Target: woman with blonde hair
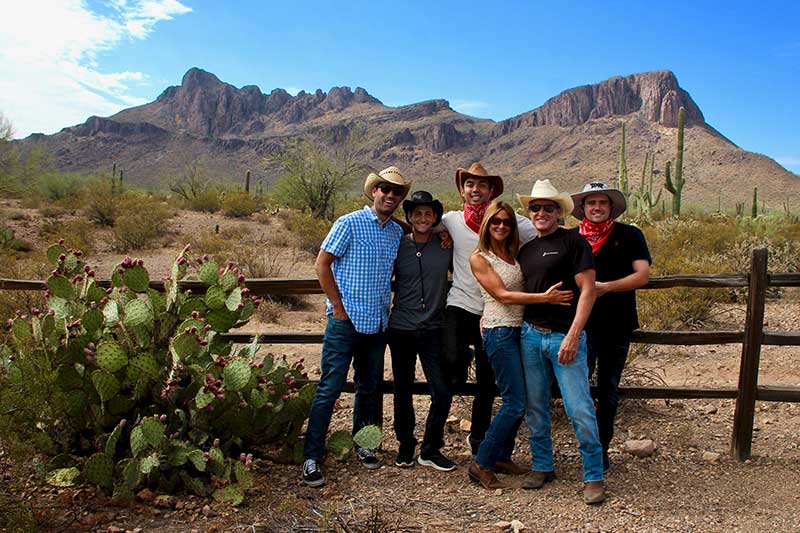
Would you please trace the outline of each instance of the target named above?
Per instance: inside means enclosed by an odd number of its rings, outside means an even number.
[[[560,282],[543,293],[524,293],[524,277],[515,258],[519,248],[519,233],[514,210],[507,202],[495,201],[488,207],[479,231],[478,245],[470,258],[471,269],[480,286],[484,301],[482,329],[484,346],[493,369],[502,401],[501,408],[495,416],[468,471],[469,477],[488,489],[504,488],[506,484],[499,481],[493,471],[498,461],[510,456],[511,450],[505,449],[518,428],[525,411],[525,388],[520,350],[520,329],[525,304],[538,303],[549,303],[559,305],[568,305],[573,296],[571,291],[560,291]]]

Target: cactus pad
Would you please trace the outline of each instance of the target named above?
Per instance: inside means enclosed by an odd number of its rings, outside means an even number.
[[[72,391],[65,396],[65,409],[67,414],[72,417],[76,418],[84,416],[87,404],[87,399],[86,394],[82,391]]]
[[[200,313],[204,313],[207,309],[207,308],[202,298],[194,297],[186,300],[181,306],[178,314],[181,319],[186,319],[191,316],[192,312],[196,311]]]
[[[232,272],[228,270],[221,278],[219,283],[221,288],[227,293],[234,289],[238,285],[237,276]]]
[[[208,451],[210,459],[213,465],[219,466],[224,465],[225,459],[221,450],[218,448],[211,447]]]
[[[49,246],[47,250],[47,255],[48,259],[53,266],[57,266],[59,256],[67,253],[67,249],[64,245],[58,244],[54,244]]]
[[[90,482],[105,488],[111,488],[113,475],[113,461],[106,453],[97,453],[88,458],[84,466],[83,472],[86,479]]]
[[[153,453],[145,457],[140,461],[139,465],[139,469],[141,473],[146,475],[151,473],[153,470],[157,470],[160,464],[158,452],[153,452]]]
[[[214,491],[213,498],[218,502],[223,503],[227,503],[233,506],[237,506],[243,502],[244,498],[243,489],[236,484],[232,484]]]
[[[135,459],[125,460],[122,470],[122,481],[129,489],[133,490],[139,483],[140,476],[139,475],[139,461]]]
[[[102,370],[97,370],[92,373],[91,379],[99,396],[102,401],[107,401],[116,395],[119,391],[120,385],[115,376]]]
[[[62,468],[51,471],[47,476],[47,483],[53,486],[60,487],[68,487],[74,485],[76,478],[80,475],[80,471],[74,467],[70,467],[68,468]]]
[[[141,300],[131,300],[125,307],[125,311],[124,322],[126,327],[141,327],[151,325],[153,321],[151,310],[145,301]]]
[[[150,355],[145,353],[136,356],[131,359],[129,364],[129,368],[133,368],[138,373],[138,377],[146,376],[151,379],[157,378],[160,370],[154,358]]]
[[[47,285],[52,295],[69,300],[75,297],[74,287],[70,281],[64,277],[60,276],[50,276],[47,281]]]
[[[238,319],[238,315],[225,309],[218,309],[209,312],[206,316],[206,319],[209,325],[217,332],[226,332],[235,325]]]
[[[249,404],[257,409],[262,408],[269,400],[269,393],[265,390],[260,390],[253,388],[250,393]]]
[[[245,489],[249,489],[253,487],[253,477],[251,473],[243,463],[239,462],[235,462],[234,467],[234,475],[237,483],[241,488]]]
[[[186,333],[182,333],[172,339],[172,348],[177,355],[181,360],[196,354],[199,350],[200,346],[195,335]]]
[[[102,327],[104,319],[103,313],[98,309],[88,309],[83,315],[81,319],[82,325],[90,335]]]
[[[200,449],[195,449],[188,453],[188,458],[196,469],[201,472],[204,472],[206,468],[206,459],[204,454]]]
[[[120,345],[114,341],[104,341],[98,345],[95,357],[96,362],[99,367],[107,372],[114,373],[125,367],[128,363],[128,356]]]
[[[106,455],[112,458],[116,455],[116,447],[122,433],[122,428],[120,425],[116,425],[106,441],[105,450]]]
[[[225,304],[228,310],[233,312],[239,310],[239,306],[242,302],[242,288],[236,287],[231,291],[226,300]]]
[[[131,431],[130,438],[130,444],[132,455],[135,457],[139,456],[143,450],[147,448],[147,441],[144,436],[141,426],[137,426]]]
[[[354,448],[354,443],[352,435],[346,430],[335,431],[328,439],[327,444],[328,449],[333,455],[335,457],[341,460]]]
[[[114,301],[109,301],[103,309],[104,320],[106,326],[112,327],[118,324],[119,320],[119,311],[117,303]]]
[[[205,297],[205,304],[211,309],[220,309],[224,307],[226,303],[227,294],[222,288],[216,285],[212,285],[207,289]]]
[[[90,301],[99,302],[105,295],[105,290],[99,286],[93,281],[91,281],[88,286],[86,292],[86,300],[92,302]]]
[[[148,444],[152,446],[158,446],[164,436],[165,430],[165,425],[152,417],[144,419],[141,424],[142,432],[143,436]]]
[[[304,400],[310,404],[312,403],[317,389],[317,385],[310,383],[303,386],[298,393],[298,397]]]
[[[149,286],[149,276],[147,270],[143,267],[138,265],[124,270],[123,276],[123,281],[125,286],[136,292],[146,292]]]
[[[361,428],[353,437],[354,441],[358,446],[372,450],[377,450],[381,443],[383,434],[381,428],[376,425],[369,425]]]
[[[134,401],[130,398],[121,395],[117,395],[108,400],[108,412],[112,415],[117,416],[124,413],[128,412],[135,405]]]
[[[251,370],[248,363],[242,359],[236,359],[229,363],[223,370],[223,383],[226,388],[233,391],[241,390],[250,381],[251,375]]]
[[[70,310],[66,299],[55,296],[52,296],[47,300],[48,308],[53,310],[55,317],[62,319],[68,317]]]
[[[202,409],[209,405],[215,398],[214,394],[205,391],[201,389],[198,392],[195,398],[195,401],[198,409]]]
[[[24,344],[28,342],[32,339],[32,329],[30,324],[25,320],[21,318],[17,318],[13,320],[12,333],[16,342],[19,344]]]
[[[56,379],[57,386],[63,391],[68,391],[74,389],[81,389],[83,386],[83,378],[73,366],[63,366],[59,368]]]
[[[200,280],[209,285],[215,285],[217,281],[218,275],[218,266],[216,262],[212,261],[206,261],[201,265],[200,270]]]

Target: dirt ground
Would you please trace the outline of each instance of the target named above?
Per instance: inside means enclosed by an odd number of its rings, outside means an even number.
[[[564,532],[645,532],[800,531],[800,404],[758,402],[751,460],[737,463],[729,454],[734,405],[732,400],[622,400],[607,482],[609,498],[602,506],[588,507],[581,502],[580,457],[572,430],[560,404],[555,401],[553,425],[558,480],[535,492],[514,488],[489,492],[469,482],[465,471],[470,458],[461,421],[469,419],[470,398],[455,399],[442,452],[458,463],[456,471],[444,474],[418,465],[408,470],[392,466],[397,444],[392,432],[392,398],[387,395],[384,407],[383,467],[376,471],[364,471],[352,457],[342,462],[330,459],[324,466],[328,483],[319,490],[301,484],[299,467],[260,461],[256,487],[238,509],[193,497],[179,496],[157,505],[139,501],[128,507],[113,507],[87,487],[56,489],[42,484],[34,475],[27,479],[17,479],[0,454],[0,478],[16,488],[15,496],[36,513],[42,531],[165,531],[188,532],[223,531],[282,532],[323,531],[337,523],[341,531],[476,532],[511,531],[523,523],[525,531]],[[681,347],[657,346],[638,354],[626,374],[627,383],[653,384],[656,377],[669,385],[719,387],[736,386],[741,345]],[[278,224],[232,221],[223,217],[182,212],[171,221],[172,245],[139,253],[155,278],[165,274],[171,259],[190,233],[219,224],[243,224],[248,235],[258,234],[261,243],[284,237]],[[762,349],[760,385],[800,386],[800,348],[767,346]],[[307,296],[299,310],[285,311],[275,324],[250,323],[246,331],[323,331],[322,296]],[[783,299],[768,302],[766,330],[800,331],[800,303],[797,292],[787,291]],[[318,375],[319,345],[274,345],[262,349],[286,355],[290,361],[304,356],[312,378]],[[721,307],[709,329],[740,329],[745,314],[742,305]],[[294,252],[282,263],[287,276],[313,276],[311,256]],[[625,439],[651,438],[658,446],[653,456],[641,459],[622,451]],[[332,430],[350,428],[353,395],[343,394],[334,415]],[[99,249],[88,261],[109,268],[125,254]],[[530,463],[525,427],[518,436],[515,458],[519,463]],[[417,436],[421,437],[429,398],[416,396]],[[35,211],[28,218],[11,222],[28,222],[26,238],[37,244]],[[706,451],[720,454],[719,460],[710,460]],[[391,378],[387,356],[386,377]]]

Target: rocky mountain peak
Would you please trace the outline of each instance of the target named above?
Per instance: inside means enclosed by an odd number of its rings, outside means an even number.
[[[669,127],[676,127],[678,110],[682,105],[686,110],[687,122],[705,124],[702,113],[689,94],[679,86],[677,79],[672,71],[664,70],[635,74],[623,77],[616,76],[597,84],[576,87],[565,91],[547,101],[541,106],[531,111],[498,123],[493,132],[493,137],[504,135],[521,127],[542,126],[546,125],[569,126],[579,125],[594,119],[641,112],[647,120]]]

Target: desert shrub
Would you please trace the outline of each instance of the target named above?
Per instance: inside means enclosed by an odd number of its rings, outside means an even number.
[[[24,252],[31,251],[32,247],[27,243],[19,239],[15,238],[15,234],[13,230],[0,224],[0,253],[5,253]]]
[[[182,205],[188,209],[194,211],[212,213],[219,211],[222,207],[222,202],[221,191],[215,188],[211,188],[197,192],[195,195],[187,199],[183,199]]]
[[[322,219],[316,218],[310,214],[296,211],[288,212],[284,221],[286,229],[292,234],[300,248],[315,254],[319,251],[319,247],[329,231],[332,225],[329,221]]]
[[[227,216],[239,218],[248,217],[257,211],[259,208],[257,201],[249,193],[240,191],[228,191],[225,195],[222,201],[222,205],[223,213]]]
[[[149,197],[139,194],[128,193],[120,199],[117,215],[113,230],[116,248],[123,250],[140,249],[152,245],[154,241],[165,234],[165,221],[173,215],[170,209],[160,201],[155,201]]]
[[[234,225],[221,227],[218,234],[213,228],[204,229],[191,233],[188,237],[188,243],[195,249],[201,249],[213,256],[220,261],[227,261],[228,255],[228,251],[247,234],[247,229],[243,227]]]
[[[83,193],[84,203],[84,209],[88,218],[92,221],[103,226],[113,226],[117,218],[119,207],[120,195],[111,181],[107,179],[96,179],[87,183]]]
[[[84,186],[86,181],[86,177],[75,174],[64,174],[57,172],[43,172],[34,179],[29,190],[28,194],[33,195],[38,195],[42,202],[51,203],[56,203],[60,205],[67,205],[76,203],[82,194]]]
[[[0,395],[2,442],[23,440],[52,458],[46,480],[55,486],[70,486],[79,477],[118,499],[132,499],[135,491],[144,486],[172,492],[181,488],[236,505],[242,501],[244,491],[252,486],[248,448],[255,443],[278,442],[283,445],[285,460],[299,461],[302,457],[299,435],[315,391],[315,385],[299,385],[306,376],[300,363],[290,366],[283,359],[267,354],[259,362],[257,341],[237,349],[220,335],[247,322],[258,304],[243,286],[244,278],[232,264],[221,268],[213,261],[191,261],[186,247],[176,258],[162,294],[149,289],[149,276],[142,263],[126,258],[115,267],[111,289],[101,289],[95,282],[93,269],[62,245],[53,245],[46,251],[55,272],[47,279],[47,306],[16,318],[8,323],[14,360],[9,360]],[[190,265],[209,289],[197,294],[178,288]]]
[[[79,218],[64,221],[58,220],[48,220],[44,221],[39,230],[39,236],[49,243],[57,240],[62,239],[73,244],[75,248],[87,253],[92,253],[95,249],[95,245],[97,238],[98,228],[88,220]]]

